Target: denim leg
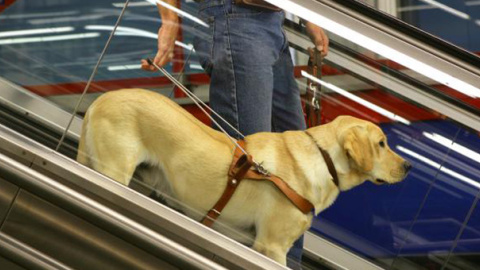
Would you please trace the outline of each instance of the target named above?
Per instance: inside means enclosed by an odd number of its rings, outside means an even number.
[[[272,131],[273,94],[274,84],[274,72],[273,68],[279,57],[280,52],[285,41],[282,31],[271,31],[272,25],[279,25],[283,20],[283,13],[255,11],[234,6],[231,12],[223,16],[215,17],[213,65],[211,74],[210,97],[210,106],[236,128],[245,135],[261,132]],[[227,128],[223,127],[232,135],[237,135]]]
[[[282,132],[288,130],[306,130],[306,125],[305,118],[301,104],[300,91],[294,76],[294,71],[293,64],[288,46],[285,46],[280,55],[278,60],[274,66],[274,79],[272,123],[274,132]]]
[[[287,266],[292,269],[296,270],[300,270],[302,269],[301,265],[302,261],[303,248],[304,240],[304,236],[302,235],[298,240],[294,242],[294,244],[287,254]]]

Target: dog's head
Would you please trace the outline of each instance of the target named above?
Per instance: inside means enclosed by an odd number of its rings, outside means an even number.
[[[411,165],[399,155],[392,151],[388,145],[386,136],[380,128],[371,122],[348,116],[342,116],[339,120],[337,137],[339,135],[339,141],[344,150],[347,159],[351,169],[357,172],[359,177],[366,178],[358,180],[368,180],[376,184],[391,184],[399,182],[405,178],[411,167]]]

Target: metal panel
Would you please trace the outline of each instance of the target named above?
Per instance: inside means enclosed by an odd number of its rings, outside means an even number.
[[[37,245],[48,243],[48,239],[41,235],[49,235],[56,238],[48,244],[58,245],[55,254],[63,251],[58,243],[66,237],[68,244],[82,243],[82,237],[86,238],[96,251],[111,262],[112,256],[120,261],[130,259],[125,263],[133,264],[136,259],[141,260],[141,265],[129,269],[143,269],[143,265],[150,259],[160,258],[164,261],[184,269],[225,269],[216,264],[145,227],[113,210],[62,185],[0,154],[0,172],[7,179],[36,192],[65,209],[71,210],[83,217],[88,217],[88,223],[76,217],[61,216],[66,211],[38,198],[32,200],[25,191],[20,193],[3,228],[24,241],[40,237],[40,241],[31,243]],[[96,246],[95,239],[107,239]],[[57,228],[55,232],[48,231],[50,227]],[[94,235],[82,235],[84,231]],[[78,224],[82,225],[81,229],[74,226]],[[68,251],[70,252],[76,251],[77,247]],[[127,257],[131,253],[135,258]],[[21,229],[28,226],[35,228]],[[109,249],[113,249],[111,254],[108,253]],[[79,248],[86,248],[81,244]],[[140,256],[145,254],[151,257]],[[57,231],[60,237],[56,237]],[[118,240],[112,240],[116,236]],[[115,244],[121,245],[117,248]],[[44,252],[48,255],[54,255]],[[61,254],[65,256],[70,254]]]
[[[2,225],[17,193],[19,188],[16,186],[0,178],[0,227]]]
[[[26,268],[24,268],[15,263],[8,259],[0,255],[0,269],[17,270],[26,270]]]
[[[0,259],[0,266],[5,262],[5,268],[0,268],[1,269],[24,269],[21,267],[25,267],[27,269],[38,269],[44,270],[52,269],[67,270],[72,269],[31,248],[13,238],[6,235],[0,232],[0,254],[6,258],[3,262]]]
[[[34,159],[35,155],[29,152],[17,147],[16,146],[9,143],[3,138],[0,137],[0,153],[4,154],[18,161],[27,166],[31,165],[31,164]]]
[[[340,269],[349,269],[354,270],[358,269],[367,270],[377,270],[384,269],[380,267],[330,242],[320,237],[309,232],[305,233],[305,250],[311,254],[315,254],[320,256],[323,259],[334,265]]]
[[[73,215],[62,209],[24,191],[20,191],[12,210],[2,229],[3,232],[72,268],[81,269],[176,269],[177,268],[120,239]]]
[[[43,98],[29,92],[23,88],[0,77],[0,103],[9,107],[10,108],[22,113],[31,118],[40,122],[54,130],[61,132],[62,134],[70,119],[71,114],[58,107],[58,106]],[[78,139],[81,128],[81,120],[79,117],[75,117],[68,134],[70,138]]]

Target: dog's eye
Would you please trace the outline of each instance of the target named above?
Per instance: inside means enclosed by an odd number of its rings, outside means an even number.
[[[379,143],[380,147],[383,147],[381,148],[385,147],[385,142],[384,141],[380,141]]]

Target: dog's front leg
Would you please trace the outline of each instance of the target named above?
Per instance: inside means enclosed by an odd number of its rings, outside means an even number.
[[[255,243],[253,247],[253,249],[262,254],[274,260],[283,265],[286,265],[286,255],[288,251],[289,250],[284,247],[270,244],[268,245],[255,241]]]
[[[306,215],[302,213],[292,205],[291,208],[286,211],[273,211],[269,213],[256,223],[256,236],[253,248],[257,251],[278,262],[286,266],[286,254],[293,245],[293,244],[309,227],[311,223],[312,215]]]

